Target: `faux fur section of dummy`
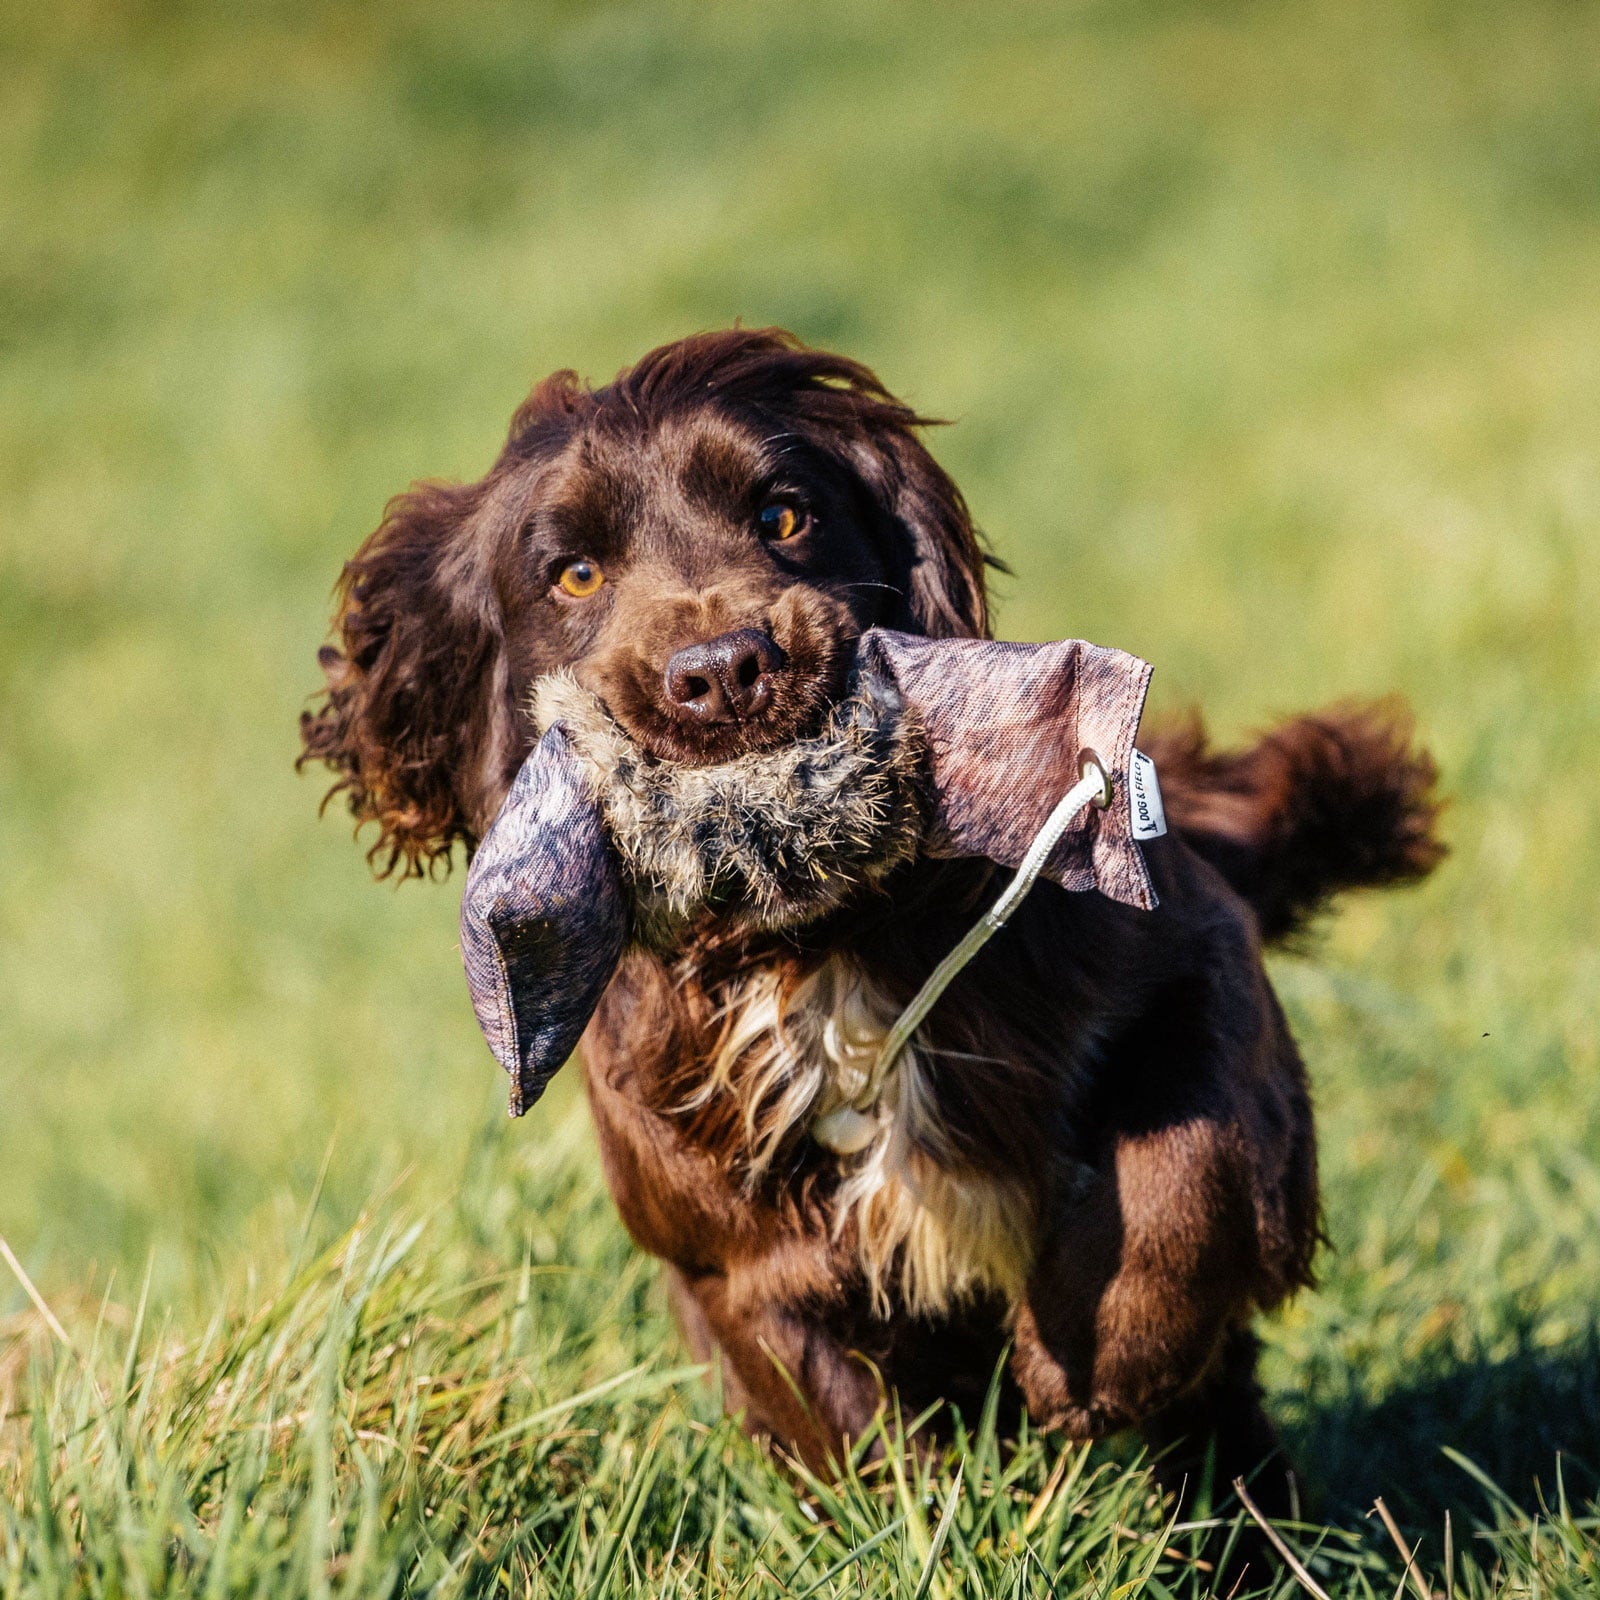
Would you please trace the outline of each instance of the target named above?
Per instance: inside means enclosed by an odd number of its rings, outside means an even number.
[[[924,749],[918,723],[891,686],[863,683],[832,709],[818,735],[715,765],[697,766],[664,761],[639,748],[594,696],[566,672],[539,679],[532,693],[532,711],[541,734],[560,722],[600,808],[633,904],[632,938],[654,948],[668,947],[707,911],[723,915],[732,927],[749,931],[798,926],[834,910],[862,885],[875,883],[916,853],[925,828]]]

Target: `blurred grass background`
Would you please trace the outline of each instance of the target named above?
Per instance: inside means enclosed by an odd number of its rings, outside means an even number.
[[[453,944],[457,886],[373,888],[341,814],[316,822],[320,784],[291,770],[338,566],[411,477],[481,472],[529,383],[559,365],[602,379],[658,341],[741,318],[846,349],[925,410],[958,422],[932,441],[1017,577],[1000,584],[1000,629],[1011,637],[1090,636],[1155,661],[1157,711],[1199,702],[1225,734],[1339,695],[1404,692],[1445,771],[1453,858],[1425,890],[1350,906],[1314,958],[1276,964],[1320,1097],[1330,1240],[1322,1286],[1269,1326],[1271,1385],[1316,1480],[1341,1497],[1447,1493],[1450,1443],[1521,1484],[1566,1452],[1600,1460],[1600,1369],[1591,1332],[1600,1288],[1600,650],[1600,9],[1566,0],[885,4],[86,4],[0,11],[0,1229],[52,1297],[130,1296],[145,1266],[180,1320],[297,1226],[326,1155],[329,1228],[396,1177],[421,1204],[450,1195],[484,1147],[509,1171],[539,1163],[560,1103],[502,1132],[504,1088],[474,1028]],[[509,1231],[547,1257],[567,1223],[530,1214]],[[593,1229],[616,1229],[589,1186]]]

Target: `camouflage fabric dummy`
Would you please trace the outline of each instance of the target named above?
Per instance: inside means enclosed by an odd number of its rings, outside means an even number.
[[[1052,810],[1080,777],[1080,752],[1092,751],[1112,783],[1109,806],[1084,811],[1051,850],[1042,874],[1071,890],[1094,890],[1137,907],[1156,903],[1137,841],[1163,831],[1153,773],[1133,744],[1152,669],[1132,656],[1075,640],[1035,645],[979,640],[931,640],[875,628],[859,642],[849,691],[814,737],[710,767],[661,761],[634,744],[592,695],[561,673],[536,684],[533,711],[542,734],[473,858],[460,911],[462,950],[474,1008],[489,1045],[512,1079],[511,1114],[523,1114],[574,1048],[629,941],[666,948],[708,910],[749,929],[797,926],[823,915],[913,857],[981,856],[1015,869]]]

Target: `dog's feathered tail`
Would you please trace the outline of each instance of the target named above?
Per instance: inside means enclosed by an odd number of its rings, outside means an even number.
[[[1213,751],[1200,717],[1141,737],[1141,745],[1156,762],[1169,823],[1197,852],[1212,863],[1256,911],[1264,940],[1286,941],[1303,932],[1334,895],[1347,889],[1396,885],[1422,879],[1446,852],[1435,831],[1441,804],[1433,792],[1438,770],[1427,752],[1413,748],[1410,716],[1399,702],[1344,704],[1285,722],[1243,750]]]

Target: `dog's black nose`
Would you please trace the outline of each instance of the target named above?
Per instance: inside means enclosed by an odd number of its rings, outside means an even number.
[[[708,723],[744,720],[760,714],[772,699],[772,677],[784,667],[786,658],[772,638],[763,631],[746,627],[678,651],[667,663],[664,675],[667,703],[672,712],[684,721]]]

